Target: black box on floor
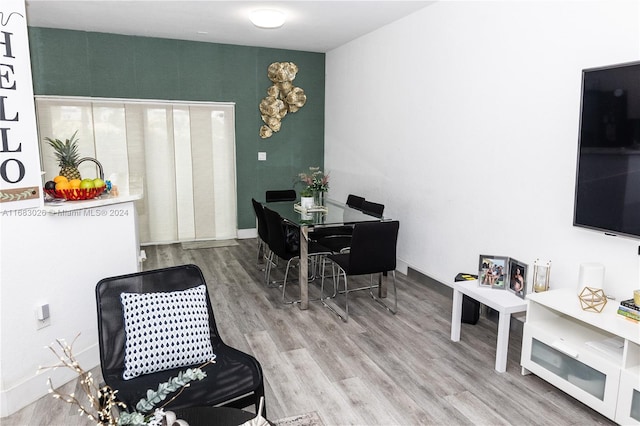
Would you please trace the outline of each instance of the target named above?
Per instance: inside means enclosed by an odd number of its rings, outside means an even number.
[[[478,322],[480,314],[480,303],[474,299],[471,298],[463,294],[462,317],[462,323],[475,324]]]
[[[461,317],[462,323],[475,324],[479,321],[480,313],[480,303],[474,299],[471,298],[463,294],[462,313],[462,319]],[[472,274],[464,274],[460,273],[455,277],[455,281],[460,281],[473,280],[477,279],[477,276]]]

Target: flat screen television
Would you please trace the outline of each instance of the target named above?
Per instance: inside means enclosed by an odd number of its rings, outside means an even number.
[[[574,225],[588,228],[614,235],[621,235],[640,239],[640,61],[629,63],[586,69],[582,73],[582,87],[579,129],[579,137],[574,212]]]

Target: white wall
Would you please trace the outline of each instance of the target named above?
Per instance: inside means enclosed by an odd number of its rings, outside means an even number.
[[[53,354],[45,348],[57,339],[64,338],[70,343],[80,333],[73,350],[85,371],[99,364],[95,286],[101,278],[138,271],[138,242],[134,203],[128,202],[102,207],[73,211],[65,215],[45,215],[42,209],[8,211],[0,213],[1,234],[0,249],[0,332],[2,338],[0,352],[0,418],[9,415],[48,393],[46,379],[50,376],[57,387],[74,377],[72,371],[65,369],[37,373],[38,367],[56,364]],[[37,330],[35,312],[36,307],[45,303],[50,305],[51,326]]]
[[[327,53],[325,168],[332,174],[331,198],[345,199],[349,192],[386,204],[385,214],[401,221],[398,254],[403,264],[442,281],[452,280],[457,272],[476,272],[479,254],[507,255],[532,265],[536,258],[552,260],[551,287],[576,287],[580,262],[601,261],[606,267],[605,290],[617,297],[630,297],[633,288],[640,288],[638,240],[611,237],[572,226],[581,69],[640,59],[640,1],[507,2],[503,1],[438,2],[414,14]]]

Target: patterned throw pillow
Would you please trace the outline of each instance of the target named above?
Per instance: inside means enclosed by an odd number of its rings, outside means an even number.
[[[128,380],[144,374],[206,362],[214,357],[210,339],[209,320],[206,297],[206,290],[204,285],[185,290],[161,293],[121,293],[121,300],[123,307],[126,338],[125,347],[125,368],[122,379]]]

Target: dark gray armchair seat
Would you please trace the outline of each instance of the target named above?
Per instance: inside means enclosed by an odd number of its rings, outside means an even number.
[[[165,408],[175,410],[188,407],[222,405],[237,408],[244,408],[253,404],[258,411],[260,399],[264,394],[263,374],[259,362],[252,356],[225,344],[219,335],[206,284],[201,271],[196,265],[179,266],[130,274],[103,279],[96,286],[100,359],[104,382],[117,391],[118,400],[126,403],[130,411],[135,409],[135,405],[140,399],[145,397],[148,389],[157,389],[158,385],[188,369],[203,365],[198,363],[143,374],[127,380],[123,378],[127,337],[125,330],[125,322],[124,309],[120,294],[149,295],[155,296],[161,293],[169,300],[176,294],[183,294],[187,291],[204,285],[206,298],[206,308],[202,306],[201,311],[208,313],[208,326],[204,324],[205,334],[207,326],[212,349],[215,356],[215,363],[207,365],[202,369],[208,376],[200,381],[196,380]]]

